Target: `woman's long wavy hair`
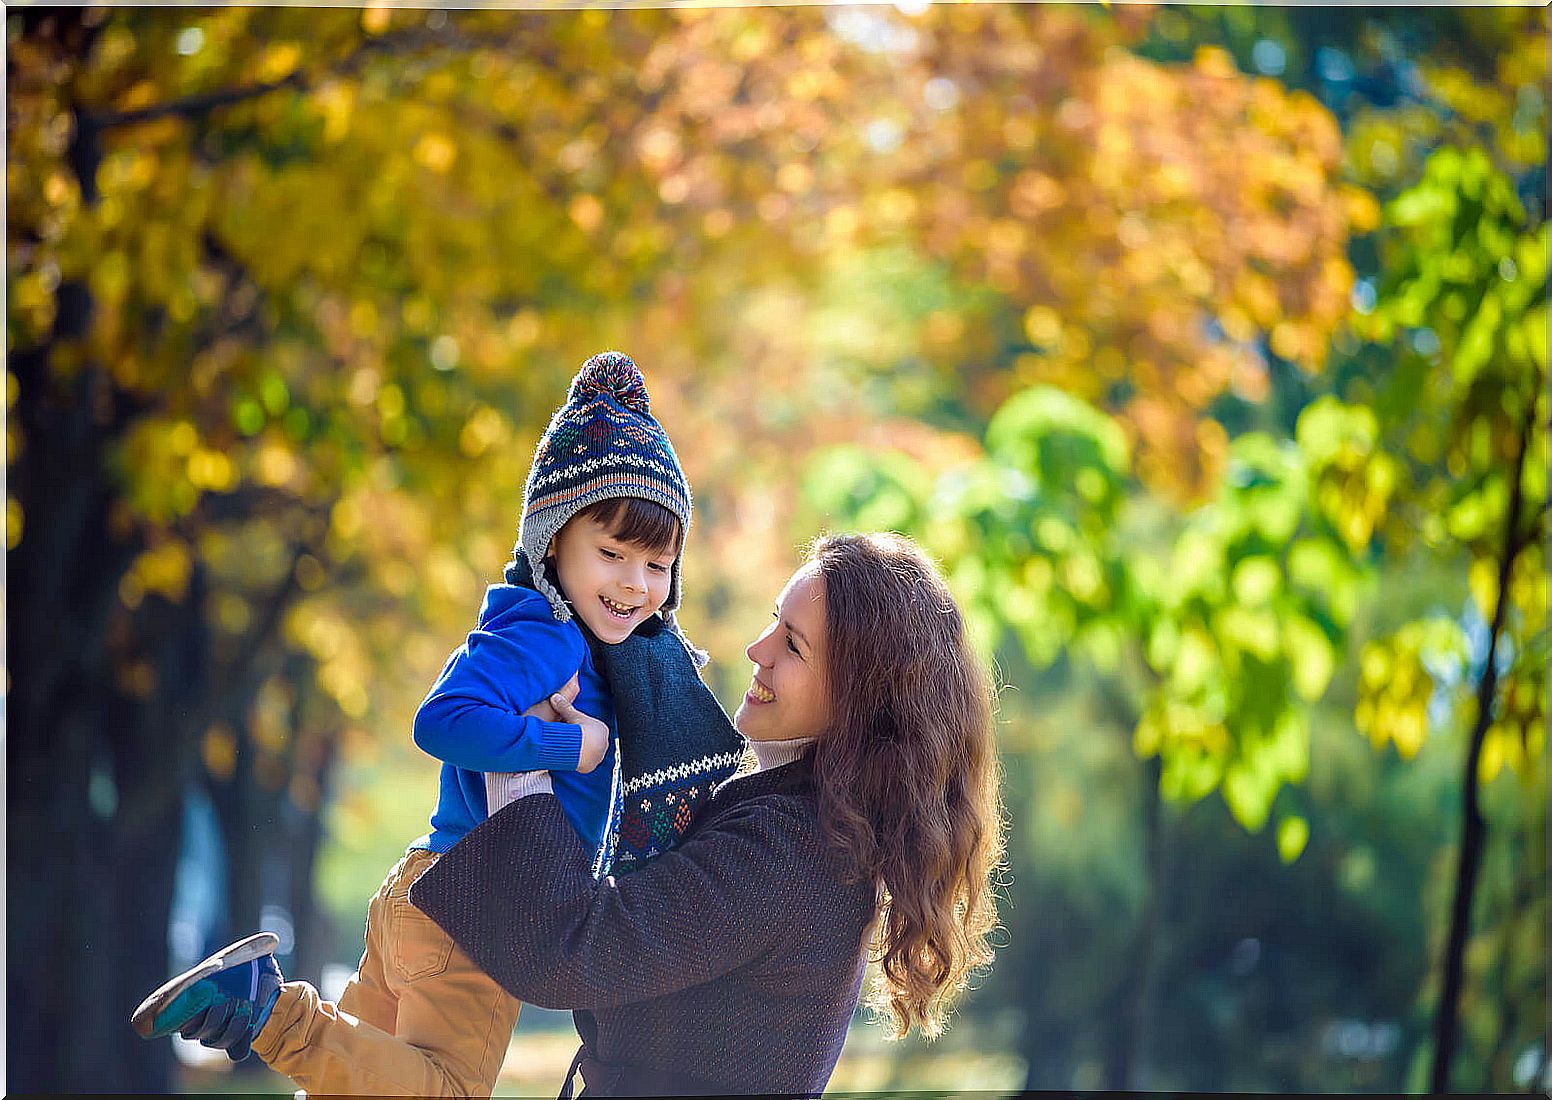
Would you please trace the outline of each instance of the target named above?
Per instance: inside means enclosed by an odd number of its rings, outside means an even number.
[[[813,764],[822,820],[829,838],[849,856],[857,873],[880,884],[881,908],[874,928],[871,960],[879,964],[866,1004],[887,1018],[901,1038],[914,1026],[930,1039],[942,1032],[946,1013],[974,970],[992,961],[990,935],[997,925],[995,879],[1003,860],[1004,826],[993,725],[994,691],[989,676],[969,645],[960,611],[937,570],[913,542],[899,535],[822,536],[809,555],[824,583],[831,726],[815,745]]]

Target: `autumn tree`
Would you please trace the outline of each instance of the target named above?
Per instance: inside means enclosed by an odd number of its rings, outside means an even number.
[[[1175,500],[1214,501],[1232,448],[1210,409],[1226,392],[1253,400],[1266,390],[1267,346],[1314,378],[1352,285],[1345,240],[1374,222],[1374,206],[1340,181],[1338,131],[1310,96],[1238,72],[1219,51],[1165,64],[1136,55],[1151,14],[978,4],[907,14],[884,8],[538,12],[28,9],[8,15],[8,617],[12,628],[9,803],[18,838],[11,876],[10,1039],[14,1088],[165,1090],[166,1051],[131,1039],[122,1015],[166,973],[168,909],[186,792],[208,790],[231,857],[227,889],[234,934],[284,895],[299,932],[293,970],[308,974],[312,864],[339,761],[400,740],[414,705],[507,555],[530,450],[574,366],[604,345],[637,357],[698,492],[683,620],[723,661],[713,680],[724,687],[792,554],[794,459],[841,440],[897,446],[932,471],[978,456],[992,413],[1033,384],[1052,384],[1099,408],[1103,487],[1137,478]],[[1297,769],[1286,761],[1245,787],[1247,815]],[[1009,412],[999,427],[1015,455],[1030,426]],[[1241,784],[1229,763],[1179,781]],[[1141,620],[1116,619],[1093,635],[1102,649]],[[1081,580],[1100,562],[1060,559]]]
[[[12,864],[11,959],[13,1083],[22,1088],[166,1088],[167,1054],[130,1038],[121,1015],[167,971],[167,920],[186,784],[210,787],[230,853],[230,920],[246,931],[277,893],[306,900],[330,769],[340,750],[394,736],[507,554],[528,453],[573,367],[601,344],[621,343],[669,378],[684,283],[709,242],[749,240],[735,230],[768,188],[769,164],[735,144],[784,130],[785,108],[761,112],[747,134],[680,134],[652,125],[660,98],[639,86],[643,69],[676,86],[698,71],[686,45],[699,15],[540,15],[226,10],[197,13],[95,10],[12,14],[9,21],[8,319],[11,483],[6,516],[14,635],[10,809],[31,842]],[[679,143],[709,142],[705,194],[663,184]],[[815,59],[776,48],[823,25],[813,19],[765,34],[774,79]],[[99,1057],[75,1057],[84,1035],[100,1043]]]

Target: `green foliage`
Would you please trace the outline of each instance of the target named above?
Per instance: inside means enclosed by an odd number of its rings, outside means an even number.
[[[1345,449],[1311,442],[1322,480],[1352,482],[1353,455],[1382,474],[1387,506],[1373,509],[1371,499],[1332,492],[1328,510],[1337,524],[1353,534],[1369,527],[1376,542],[1404,548],[1417,536],[1446,554],[1455,546],[1468,554],[1472,597],[1482,621],[1502,624],[1507,642],[1509,693],[1494,701],[1490,774],[1507,758],[1528,766],[1540,755],[1545,736],[1544,708],[1531,700],[1532,684],[1544,681],[1544,662],[1533,657],[1546,646],[1546,588],[1542,556],[1546,517],[1546,424],[1547,224],[1532,224],[1509,182],[1482,150],[1445,147],[1429,158],[1420,180],[1388,204],[1381,242],[1389,273],[1372,314],[1354,319],[1357,331],[1390,347],[1401,369],[1373,408],[1327,404],[1325,416],[1348,424]],[[1434,682],[1457,683],[1464,646],[1448,624],[1418,622],[1366,650],[1366,692],[1359,705],[1358,722],[1378,743],[1392,740],[1403,753],[1414,753],[1426,729],[1421,709]],[[1439,675],[1430,674],[1425,656],[1453,654]],[[1509,577],[1508,591],[1499,592],[1499,575]]]
[[[1401,475],[1400,463],[1379,448],[1379,423],[1376,411],[1367,405],[1346,405],[1329,395],[1319,398],[1300,414],[1295,432],[1298,446],[1316,473],[1315,502],[1323,517],[1340,533],[1349,552],[1360,554],[1367,548],[1376,526],[1387,513]]]
[[[828,451],[811,465],[806,484],[815,509],[855,526],[887,524],[915,532],[943,556],[959,595],[991,644],[1010,634],[1036,669],[1068,656],[1111,678],[1109,689],[1130,700],[1137,752],[1162,758],[1161,789],[1171,798],[1192,802],[1218,789],[1239,822],[1255,831],[1267,821],[1279,788],[1302,779],[1308,766],[1308,728],[1303,706],[1322,697],[1332,675],[1345,626],[1352,614],[1360,574],[1321,519],[1307,515],[1308,481],[1301,451],[1260,434],[1243,435],[1229,448],[1229,474],[1216,499],[1177,521],[1144,523],[1125,434],[1113,419],[1067,393],[1040,386],[1012,396],[989,421],[982,458],[934,477],[902,453]],[[1280,825],[1285,853],[1297,855],[1299,824]]]

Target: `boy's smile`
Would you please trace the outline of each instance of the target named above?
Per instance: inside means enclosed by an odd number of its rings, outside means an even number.
[[[610,612],[617,617],[627,618],[634,614],[640,605],[628,605],[612,600],[607,597],[600,596],[600,600]]]
[[[660,608],[668,597],[675,554],[672,548],[652,551],[616,538],[612,528],[587,515],[578,515],[568,522],[557,535],[552,546],[556,574],[563,592],[576,614],[600,640],[610,645],[624,641],[641,622]]]

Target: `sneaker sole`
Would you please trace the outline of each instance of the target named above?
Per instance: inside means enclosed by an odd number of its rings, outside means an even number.
[[[162,985],[142,1001],[131,1016],[131,1023],[137,1033],[146,1039],[151,1037],[156,1017],[174,999],[193,984],[222,970],[272,953],[279,947],[279,937],[270,932],[260,932],[230,944]]]

